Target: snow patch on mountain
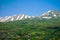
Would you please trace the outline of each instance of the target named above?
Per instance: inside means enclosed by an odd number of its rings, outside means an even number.
[[[23,14],[16,15],[10,16],[0,17],[0,22],[6,22],[10,21],[19,20],[30,18],[30,19],[33,18],[37,17],[41,19],[43,18],[48,19],[60,17],[60,12],[50,10],[48,11],[43,13],[42,15],[38,16],[31,16]]]
[[[0,17],[0,22],[6,22],[16,20],[20,20],[30,18],[34,18],[34,16],[25,15],[23,14],[19,14],[21,15],[16,15],[10,16]]]

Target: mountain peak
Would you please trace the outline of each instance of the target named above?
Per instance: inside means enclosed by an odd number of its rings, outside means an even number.
[[[30,18],[36,18],[36,16],[31,16],[23,14],[20,14],[11,16],[0,17],[0,22],[6,22],[16,20],[20,20]],[[44,18],[48,19],[60,17],[60,12],[54,10],[50,10],[46,12],[44,12],[41,16],[37,16],[37,17],[42,18]]]
[[[47,11],[47,13],[52,12],[52,10],[48,10],[50,11]]]
[[[44,12],[41,16],[41,17],[46,18],[58,17],[60,17],[60,12],[59,12],[55,10],[50,10],[46,12]]]
[[[35,16],[31,16],[23,14],[19,14],[19,15],[8,16],[2,17],[0,18],[0,22],[6,22],[16,20],[26,19],[29,18],[33,18]]]

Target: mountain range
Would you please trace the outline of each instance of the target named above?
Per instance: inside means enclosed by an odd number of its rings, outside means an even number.
[[[23,14],[21,14],[10,16],[0,17],[0,22],[6,22],[16,20],[20,20],[30,18],[28,19],[37,17],[42,19],[43,18],[48,19],[60,17],[60,12],[54,10],[50,10],[48,11],[41,14],[43,15],[37,16],[31,16]]]

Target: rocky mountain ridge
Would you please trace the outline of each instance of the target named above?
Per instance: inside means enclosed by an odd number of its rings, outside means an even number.
[[[20,20],[29,18],[33,18],[38,17],[42,19],[43,18],[48,19],[60,17],[60,12],[56,11],[49,10],[49,11],[43,13],[42,15],[38,16],[31,16],[22,14],[10,16],[0,17],[0,22],[6,22],[16,20]]]

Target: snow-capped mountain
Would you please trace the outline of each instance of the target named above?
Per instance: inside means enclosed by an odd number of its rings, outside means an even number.
[[[21,15],[16,15],[10,16],[0,17],[0,22],[6,22],[16,20],[18,20],[30,18],[34,18],[34,16],[25,15],[23,14],[19,14]]]
[[[10,16],[0,17],[0,22],[6,22],[16,20],[18,20],[30,18],[36,18],[37,17],[41,19],[44,18],[46,19],[57,18],[59,17],[60,19],[60,12],[56,11],[49,10],[49,11],[43,13],[42,15],[38,16],[31,16],[22,14]]]
[[[60,12],[56,11],[52,10],[54,11],[50,10],[46,12],[44,12],[41,16],[42,18],[46,18],[49,19],[54,17],[55,18],[60,17]]]

